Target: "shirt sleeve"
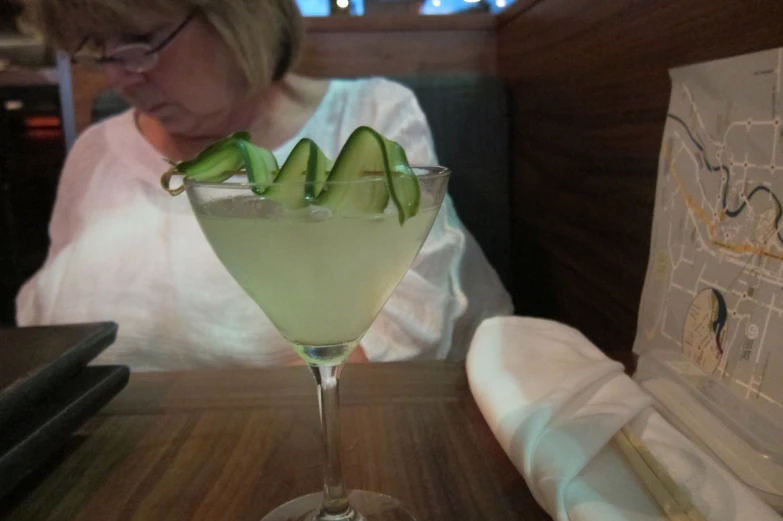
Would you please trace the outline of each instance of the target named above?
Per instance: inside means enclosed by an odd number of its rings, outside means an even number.
[[[456,323],[467,309],[467,298],[460,287],[459,274],[465,251],[465,234],[453,208],[451,199],[447,196],[428,237],[411,267],[395,290],[361,342],[367,356],[372,361],[445,358],[450,348]],[[437,165],[437,160],[430,129],[425,116],[412,92],[401,85],[383,80],[384,84],[379,88],[380,106],[376,113],[377,121],[374,125],[383,135],[403,146],[411,165]]]

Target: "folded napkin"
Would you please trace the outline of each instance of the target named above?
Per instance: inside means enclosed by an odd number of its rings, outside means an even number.
[[[499,317],[484,321],[475,333],[467,358],[467,369],[471,390],[482,413],[503,448],[523,476],[539,504],[558,521],[645,521],[666,519],[611,440],[617,431],[628,423],[680,486],[690,493],[692,501],[709,521],[782,521],[780,517],[732,476],[664,420],[652,407],[652,399],[625,373],[622,365],[609,359],[575,329],[552,321],[519,317]]]

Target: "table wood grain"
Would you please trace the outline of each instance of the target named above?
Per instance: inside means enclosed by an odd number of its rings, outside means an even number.
[[[299,495],[320,489],[320,433],[314,384],[305,367],[133,374],[129,386],[81,430],[40,475],[30,478],[0,505],[0,518],[12,521],[103,521],[208,520],[257,521],[272,508]],[[405,501],[421,520],[505,520],[550,521],[533,499],[525,483],[497,443],[472,398],[463,366],[456,363],[429,362],[349,365],[344,372],[342,385],[343,463],[347,486],[384,492]]]

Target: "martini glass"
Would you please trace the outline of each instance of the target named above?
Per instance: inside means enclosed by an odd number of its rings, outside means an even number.
[[[270,512],[262,521],[337,521],[384,520],[405,521],[415,519],[399,501],[379,493],[346,489],[341,472],[338,377],[346,359],[356,347],[410,266],[427,237],[445,196],[450,171],[443,167],[414,167],[420,187],[420,204],[418,212],[401,224],[395,205],[390,201],[384,211],[370,211],[359,203],[331,208],[305,204],[285,206],[255,193],[244,175],[237,175],[222,183],[207,183],[185,180],[186,192],[205,236],[220,260],[239,284],[261,308],[308,366],[317,383],[323,438],[323,491],[296,498]],[[357,180],[326,182],[324,190],[339,190],[353,201],[377,200],[378,191],[387,190],[384,176],[368,174]],[[275,184],[291,194],[304,194],[306,186],[302,182]]]

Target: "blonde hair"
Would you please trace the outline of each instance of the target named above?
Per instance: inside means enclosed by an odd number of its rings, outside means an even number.
[[[149,12],[167,16],[184,16],[188,13],[199,13],[213,26],[229,49],[243,72],[251,88],[260,88],[280,79],[293,67],[299,53],[303,36],[303,20],[294,0],[25,0],[25,10],[21,20],[25,27],[32,30],[53,47],[72,53],[86,40],[101,43],[117,36],[137,32]]]

